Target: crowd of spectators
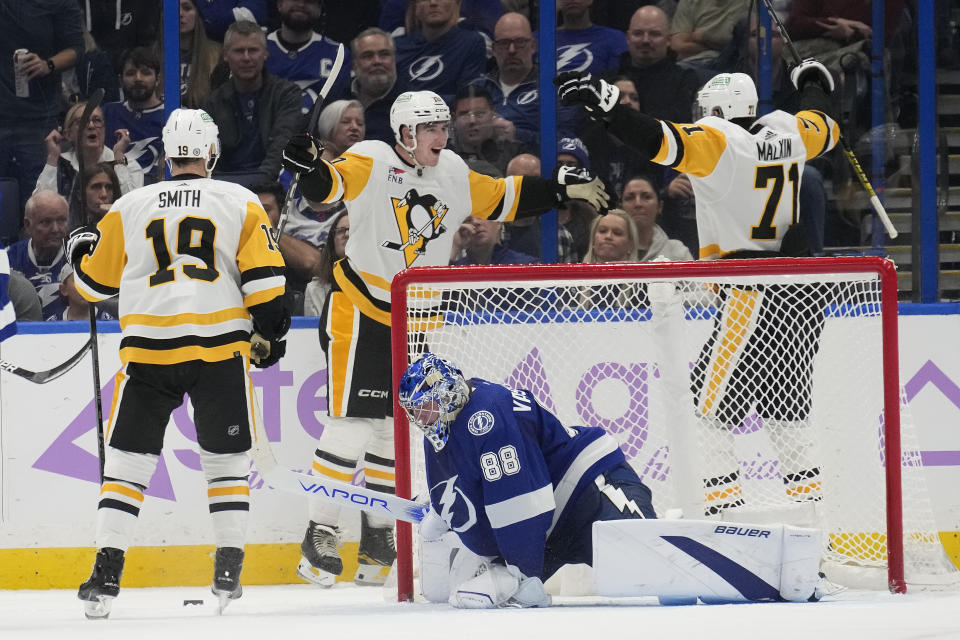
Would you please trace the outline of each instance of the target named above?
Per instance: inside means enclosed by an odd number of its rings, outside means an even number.
[[[319,90],[330,74],[341,42],[346,56],[315,130],[331,160],[363,138],[393,143],[388,111],[396,96],[407,90],[430,89],[446,99],[452,111],[450,146],[476,170],[499,176],[541,171],[540,93],[554,89],[538,84],[538,3],[523,0],[179,0],[180,105],[208,110],[219,127],[222,153],[214,176],[250,186],[279,213],[290,176],[281,173],[280,152],[291,135],[304,129]],[[154,0],[48,0],[43,3],[0,2],[0,55],[0,136],[0,241],[19,257],[16,265],[36,287],[45,320],[76,316],[69,294],[58,291],[66,276],[56,246],[70,227],[98,219],[118,196],[164,177],[161,137],[164,115],[162,4]],[[590,71],[621,87],[621,103],[670,122],[693,122],[696,90],[722,70],[756,73],[757,3],[752,0],[557,0],[556,58],[558,70]],[[646,161],[576,109],[559,108],[556,163],[591,168],[617,195],[621,211],[601,229],[608,236],[621,221],[635,245],[629,259],[691,259],[698,251],[692,192],[686,177]],[[827,0],[776,0],[776,4],[802,53],[819,57],[837,77],[869,69],[870,3]],[[327,238],[348,223],[339,204],[315,210],[296,198],[285,230],[291,239],[282,247],[298,284],[300,310],[306,285],[324,274],[337,245]],[[457,263],[540,260],[540,222],[493,225],[471,222],[458,232]],[[559,211],[558,261],[599,260],[597,212],[577,202]],[[814,163],[805,170],[799,202],[811,252],[823,252],[830,163]],[[903,65],[905,30],[911,26],[911,2],[890,0],[885,4],[888,65]],[[796,94],[787,77],[781,34],[773,29],[773,108],[791,109]],[[78,122],[88,97],[99,88],[106,96],[81,132]],[[14,50],[18,55],[27,90],[17,95],[14,79]],[[890,110],[896,110],[897,72],[887,73]]]

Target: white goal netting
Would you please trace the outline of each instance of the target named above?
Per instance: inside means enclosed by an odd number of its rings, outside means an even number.
[[[955,581],[957,573],[942,548],[925,485],[916,436],[896,378],[896,295],[883,307],[884,277],[896,276],[883,259],[849,259],[720,261],[711,263],[409,270],[394,283],[393,305],[405,309],[405,352],[396,340],[394,358],[409,362],[427,349],[455,362],[466,375],[529,390],[565,424],[601,426],[617,437],[632,466],[651,488],[659,517],[677,508],[688,518],[716,517],[747,522],[769,519],[819,527],[823,531],[825,564],[832,579],[857,586],[927,585]],[[423,489],[422,447],[416,437],[410,446],[414,496]],[[886,464],[899,448],[899,465]],[[398,445],[398,466],[405,454]]]

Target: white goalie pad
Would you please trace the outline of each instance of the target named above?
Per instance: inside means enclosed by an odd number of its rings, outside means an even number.
[[[593,536],[594,572],[597,594],[604,596],[659,596],[662,602],[695,602],[697,598],[707,603],[762,601],[807,601],[814,593],[819,577],[820,549],[820,530],[779,524],[753,524],[690,520],[618,520],[594,523]]]

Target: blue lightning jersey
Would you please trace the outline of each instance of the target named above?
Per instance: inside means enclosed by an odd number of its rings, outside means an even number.
[[[627,52],[625,33],[620,30],[598,25],[592,25],[585,29],[556,29],[555,42],[557,49],[557,72],[572,71],[599,74],[618,67],[621,54]],[[533,36],[538,39],[538,33]]]
[[[305,114],[310,112],[321,88],[330,73],[337,54],[339,43],[331,39],[316,33],[312,34],[311,40],[299,49],[291,50],[283,46],[278,37],[278,30],[267,35],[267,47],[268,55],[265,65],[270,73],[296,83],[301,90],[303,98],[302,109]],[[339,78],[335,82],[327,99],[327,103],[342,97],[346,97],[348,90],[351,62],[348,46],[344,53],[344,58]]]
[[[563,530],[583,489],[600,474],[624,462],[625,458],[616,440],[599,427],[564,427],[555,416],[540,406],[529,391],[515,390],[479,379],[471,379],[472,395],[452,425],[446,445],[439,453],[425,440],[426,474],[432,508],[459,537],[465,546],[478,555],[497,557],[517,567],[527,576],[540,576],[543,568],[545,545],[552,534],[564,535]]]
[[[155,107],[141,111],[131,109],[128,102],[114,102],[103,105],[107,145],[115,139],[114,132],[119,129],[129,129],[131,142],[124,154],[128,162],[137,162],[146,176],[155,168],[162,146],[162,129],[165,123],[164,104],[162,103]]]
[[[430,90],[440,95],[448,104],[452,104],[455,93],[483,73],[486,65],[486,43],[479,33],[454,26],[450,31],[434,41],[427,41],[418,33],[404,35],[396,39],[397,83],[402,91]]]
[[[59,286],[59,275],[62,269],[66,264],[66,255],[61,247],[51,264],[44,266],[38,265],[36,256],[31,239],[25,238],[7,247],[7,252],[11,268],[20,271],[29,280],[36,290],[40,299],[43,320],[56,320],[66,310],[66,299],[60,295]]]

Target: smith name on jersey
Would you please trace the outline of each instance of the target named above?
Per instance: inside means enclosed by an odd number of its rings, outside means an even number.
[[[284,262],[271,237],[269,221],[255,194],[238,185],[196,176],[182,177],[144,187],[119,198],[97,226],[101,236],[92,255],[84,256],[76,272],[77,290],[91,303],[119,294],[119,318],[122,336],[119,354],[123,363],[169,364],[199,359],[210,362],[224,361],[238,353],[249,355],[252,321],[248,308],[283,295],[285,289]]]
[[[424,440],[427,480],[432,508],[459,537],[465,546],[478,555],[498,557],[517,567],[527,576],[541,576],[546,542],[553,531],[561,531],[583,489],[600,474],[624,462],[625,458],[615,439],[602,429],[593,427],[564,427],[554,416],[539,405],[529,391],[511,389],[479,379],[470,379],[473,389],[470,399],[452,424],[446,446],[438,453],[428,441]]]
[[[346,201],[350,217],[351,232],[345,248],[346,257],[335,265],[334,274],[337,284],[363,314],[385,325],[389,325],[390,284],[395,274],[410,266],[438,266],[448,265],[455,232],[469,215],[500,221],[511,221],[522,206],[521,176],[496,179],[471,171],[460,157],[450,150],[442,150],[437,166],[422,168],[419,172],[400,158],[393,147],[380,141],[369,140],[357,143],[328,166],[332,184],[322,202]]]
[[[717,258],[738,250],[778,252],[787,229],[798,221],[798,201],[801,176],[806,162],[832,149],[840,136],[837,124],[821,111],[805,110],[794,115],[779,110],[755,120],[749,131],[734,123],[715,116],[704,117],[693,124],[678,124],[662,121],[663,139],[653,161],[688,174],[695,194],[701,259]]]

